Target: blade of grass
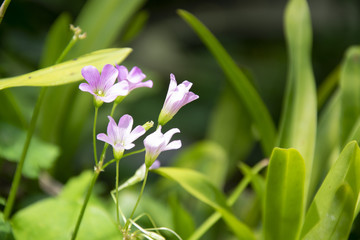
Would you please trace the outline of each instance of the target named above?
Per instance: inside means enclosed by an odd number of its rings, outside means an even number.
[[[178,13],[192,28],[214,56],[227,77],[231,86],[234,88],[238,96],[244,103],[260,135],[261,146],[265,155],[269,156],[273,147],[274,147],[276,135],[276,129],[268,110],[258,93],[246,76],[236,64],[220,43],[215,37],[195,16],[184,10],[178,10]]]

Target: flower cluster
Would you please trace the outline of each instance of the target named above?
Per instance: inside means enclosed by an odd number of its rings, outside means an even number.
[[[147,77],[140,68],[135,66],[130,71],[124,66],[112,65],[108,64],[103,67],[101,74],[94,66],[87,66],[82,69],[82,74],[87,82],[79,85],[80,90],[88,92],[94,96],[94,103],[96,107],[100,107],[105,101],[107,103],[115,101],[118,103],[133,90],[137,88],[144,87],[152,88],[153,84],[152,80],[142,81]],[[144,140],[144,145],[146,150],[145,159],[146,168],[150,168],[161,152],[181,148],[181,140],[170,141],[173,135],[181,131],[176,128],[171,129],[164,134],[161,132],[162,126],[172,119],[182,106],[192,101],[196,100],[199,96],[189,91],[192,85],[190,81],[185,81],[178,85],[175,78],[174,74],[170,74],[170,83],[166,98],[158,119],[158,126],[155,132],[147,136]],[[133,123],[133,119],[130,115],[126,114],[119,119],[118,125],[111,116],[108,116],[109,122],[107,129],[107,134],[101,133],[97,135],[97,139],[109,144],[113,147],[114,159],[120,159],[123,155],[124,151],[132,148],[135,146],[133,142],[144,134],[149,127],[145,124],[146,129],[142,126],[137,126],[132,131]]]

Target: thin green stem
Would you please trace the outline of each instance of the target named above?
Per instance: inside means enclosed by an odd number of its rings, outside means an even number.
[[[134,154],[140,153],[146,150],[144,147],[143,149],[142,149],[135,151],[125,154],[124,154],[122,158],[124,158],[130,156]],[[109,165],[116,161],[116,159],[113,159],[109,161],[101,168],[104,169]]]
[[[98,107],[95,106],[94,122],[93,127],[93,142],[94,156],[95,164],[97,167],[98,163],[97,155],[96,142],[96,127],[97,119],[98,111]]]
[[[143,194],[147,179],[149,170],[149,168],[146,168],[145,174],[141,190],[136,203],[129,218],[127,220],[124,228],[125,228],[126,232],[128,227],[130,223],[129,219],[130,220],[133,217],[137,207]]]
[[[0,8],[0,25],[2,21],[2,19],[3,19],[8,6],[10,4],[11,0],[4,0]]]
[[[4,211],[4,220],[7,221],[11,213],[12,209],[20,182],[22,173],[23,166],[26,158],[27,153],[31,140],[32,136],[34,132],[37,120],[42,103],[46,92],[47,87],[43,87],[41,90],[35,106],[30,124],[23,149],[20,160],[17,166],[13,181],[11,187],[8,199],[7,200]]]
[[[36,104],[34,108],[30,124],[28,130],[26,138],[21,157],[17,166],[13,180],[8,198],[5,206],[4,213],[4,220],[7,221],[11,213],[14,203],[17,191],[20,183],[22,172],[28,149],[35,129],[41,106],[43,102],[47,88],[48,87],[42,87],[39,94]],[[72,39],[57,60],[56,60],[55,64],[60,63],[71,48],[75,43],[78,39]],[[5,11],[7,6],[3,5],[5,4],[9,5],[10,1],[5,1],[2,5],[0,11],[3,11],[3,7],[5,6]],[[1,23],[1,18],[0,21]]]
[[[100,173],[100,171],[96,170],[98,171],[95,171],[90,185],[87,192],[85,199],[83,204],[79,215],[77,221],[74,232],[73,232],[71,240],[75,240],[77,236],[82,219],[89,200],[94,186],[97,179]]]
[[[116,217],[118,226],[121,227],[120,221],[119,210],[119,192],[118,188],[119,182],[119,164],[120,160],[118,158],[116,161],[116,180],[115,178],[116,196],[115,200],[116,206]]]
[[[112,117],[118,104],[115,102],[114,102],[111,112],[110,116]]]

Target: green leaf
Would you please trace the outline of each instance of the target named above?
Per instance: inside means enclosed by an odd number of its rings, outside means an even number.
[[[276,131],[275,126],[269,113],[264,103],[259,95],[246,76],[236,64],[217,39],[213,35],[198,19],[188,12],[183,10],[178,10],[178,14],[189,24],[198,35],[214,56],[225,73],[230,84],[234,89],[246,107],[260,135],[261,144],[265,155],[270,155],[272,149],[275,143]]]
[[[302,238],[304,240],[312,240],[325,239],[334,240],[343,239],[347,239],[352,226],[354,209],[356,201],[352,190],[350,186],[343,182],[337,190],[330,203],[330,207],[328,212],[327,217],[323,218],[317,223],[315,227],[311,229],[307,235]]]
[[[10,223],[11,222],[6,222],[4,219],[3,214],[4,213],[0,212],[0,239],[3,240],[14,240],[13,234],[12,233],[12,229]]]
[[[358,205],[360,189],[360,150],[356,142],[352,141],[345,146],[339,157],[330,170],[311,204],[306,216],[301,235],[302,237],[307,236],[308,233],[321,231],[314,228],[324,227],[320,223],[324,221],[330,223],[333,218],[331,214],[333,211],[333,204],[338,204],[338,190],[341,186],[345,184],[350,186],[355,198],[352,209],[356,209],[354,214],[353,212],[353,216],[358,213]],[[346,202],[351,200],[345,200],[351,197],[340,197]],[[347,190],[339,190],[343,192],[347,192]],[[329,220],[325,220],[326,218],[330,218]],[[335,232],[335,229],[331,230]]]
[[[244,176],[245,176],[251,179],[251,183],[252,187],[256,193],[262,203],[263,203],[264,199],[265,189],[265,181],[264,177],[255,172],[256,171],[245,164],[244,163],[240,163],[239,166],[240,169]]]
[[[310,181],[311,173],[313,162],[316,133],[317,109],[315,84],[311,62],[311,47],[312,41],[311,22],[309,9],[306,0],[290,0],[285,11],[285,30],[289,56],[289,65],[287,85],[283,114],[281,120],[279,139],[279,147],[286,148],[296,148],[304,158],[306,170],[305,183],[305,194],[307,194]]]
[[[105,49],[93,52],[94,53],[87,54],[77,59],[70,60],[56,65],[19,76],[10,78],[0,79],[0,90],[6,88],[12,87],[27,86],[53,86],[66,84],[82,80],[81,70],[84,66],[88,65],[92,65],[100,69],[107,63],[117,63],[123,60],[132,50],[129,48],[122,48],[118,49]]]
[[[69,180],[60,196],[43,200],[24,208],[17,212],[11,220],[13,228],[14,235],[16,239],[26,239],[47,240],[49,239],[66,240],[70,239],[79,213],[83,202],[83,196],[88,187],[90,171],[86,171],[80,175]],[[103,207],[97,203],[101,201],[94,201],[93,196],[90,200],[85,212],[79,231],[77,239],[82,240],[121,239],[121,234],[113,219]]]
[[[202,173],[205,175],[212,176],[210,180],[214,185],[218,187],[222,187],[226,179],[226,174],[227,170],[228,162],[227,156],[222,147],[216,143],[211,141],[202,141],[195,144],[180,153],[176,159],[174,163],[176,167],[187,168],[193,169]]]
[[[340,120],[341,100],[340,96],[339,91],[336,91],[321,113],[319,119],[317,131],[316,141],[316,145],[314,159],[317,160],[313,162],[313,166],[310,186],[309,191],[309,196],[308,200],[314,196],[316,191],[320,184],[320,182],[325,176],[328,170],[338,157],[341,149],[340,146]]]
[[[125,25],[133,14],[137,11],[144,2],[144,0],[104,0],[100,1],[96,0],[91,0],[86,2],[81,12],[76,20],[76,25],[81,27],[82,31],[87,33],[87,37],[74,47],[69,54],[69,58],[77,57],[88,52],[109,47],[115,41],[119,34],[124,29]],[[111,64],[111,61],[107,62]]]
[[[344,63],[341,69],[340,82],[341,106],[340,122],[341,124],[341,145],[344,145],[348,139],[348,137],[353,127],[360,115],[360,47],[351,47],[347,50]]]
[[[233,89],[229,86],[227,86],[222,93],[216,104],[215,108],[211,117],[210,125],[207,132],[208,138],[209,139],[219,144],[224,149],[228,156],[228,168],[231,174],[236,169],[236,165],[247,157],[254,145],[255,139],[253,135],[252,120],[243,103],[239,101],[237,96]]]
[[[41,68],[50,66],[54,64],[65,48],[69,41],[71,36],[70,28],[71,18],[68,13],[62,13],[55,21],[52,25],[47,35],[40,62],[40,66]]]
[[[271,156],[266,181],[265,198],[263,220],[264,228],[263,228],[265,240],[269,240],[288,239],[286,240],[298,239],[300,232],[304,214],[305,201],[304,196],[305,168],[304,160],[298,151],[294,149],[285,149],[275,148]]]
[[[52,167],[54,162],[59,155],[60,151],[58,147],[54,145],[44,142],[37,138],[33,137],[28,150],[27,159],[24,164],[23,172],[24,176],[31,178],[37,178],[42,170],[48,169]],[[10,161],[18,162],[20,159],[23,147],[26,137],[26,131],[17,128],[11,125],[6,124],[0,122],[0,157],[4,158]]]
[[[255,239],[255,238],[252,232],[246,225],[241,222],[232,214],[230,209],[227,204],[224,196],[211,182],[208,178],[201,174],[195,171],[189,169],[173,168],[160,168],[153,171],[167,178],[175,181],[182,186],[185,190],[198,199],[203,202],[207,204],[213,208],[221,214],[224,220],[229,227],[236,235],[240,239]]]
[[[195,231],[195,224],[193,219],[191,215],[182,205],[178,200],[178,196],[174,195],[173,194],[170,198],[170,204],[172,212],[172,217],[174,225],[174,231],[178,234],[184,239],[188,239],[191,234]]]

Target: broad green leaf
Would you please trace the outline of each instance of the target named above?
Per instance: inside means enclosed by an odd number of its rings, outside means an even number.
[[[87,37],[74,47],[69,54],[69,58],[77,57],[88,52],[93,51],[111,46],[122,31],[132,15],[138,10],[145,1],[146,0],[104,0],[100,1],[96,0],[88,0],[84,6],[76,21],[76,25],[81,27],[82,31],[87,33]],[[111,64],[111,61],[107,62]]]
[[[306,236],[310,232],[319,230],[314,230],[320,222],[325,221],[324,219],[331,217],[330,213],[332,212],[333,202],[336,201],[338,189],[345,183],[351,187],[355,200],[353,205],[356,215],[358,211],[358,204],[360,188],[360,150],[356,142],[354,141],[348,143],[341,153],[339,157],[330,170],[311,204],[306,216],[301,235],[302,237]]]
[[[123,60],[132,50],[129,48],[121,48],[119,49],[105,49],[93,52],[94,53],[87,54],[76,59],[71,60],[26,74],[20,76],[2,79],[0,79],[0,90],[6,88],[12,87],[27,86],[53,86],[66,84],[82,80],[81,70],[84,66],[88,65],[92,65],[100,69],[106,64],[111,63],[117,63]]]
[[[311,229],[307,235],[302,238],[304,240],[312,240],[325,239],[332,240],[347,239],[350,232],[353,220],[355,204],[356,202],[353,191],[350,186],[343,182],[336,191],[331,201],[330,207],[326,217],[321,219],[316,225],[315,227]]]
[[[229,227],[239,239],[255,239],[255,238],[252,232],[246,225],[241,222],[232,214],[230,209],[227,204],[224,196],[211,182],[208,178],[201,174],[195,171],[189,169],[173,168],[167,167],[169,168],[160,168],[153,171],[167,178],[175,181],[182,186],[185,190],[198,199],[203,202],[207,204],[213,208],[221,214],[224,220]]]
[[[142,10],[133,17],[130,22],[126,29],[126,30],[122,37],[122,42],[126,42],[125,43],[129,42],[135,38],[141,31],[144,27],[146,23],[149,18],[149,12],[145,10]]]
[[[326,78],[320,85],[318,88],[317,95],[318,109],[321,109],[322,107],[327,101],[331,96],[332,92],[333,93],[337,86],[340,78],[340,65],[338,65]]]
[[[41,68],[50,66],[54,64],[65,48],[69,41],[71,36],[70,26],[71,22],[71,16],[67,13],[62,13],[55,21],[52,25],[47,35],[45,44],[42,53],[41,59],[39,64]]]
[[[14,235],[16,239],[43,240],[55,239],[60,240],[66,240],[70,239],[81,207],[82,202],[78,202],[60,198],[50,198],[31,205],[17,212],[11,221],[12,223]],[[89,203],[86,210],[77,238],[79,240],[86,240],[90,239],[94,240],[107,239],[119,239],[121,235],[115,224],[106,211],[99,207]]]
[[[285,149],[275,148],[271,156],[267,174],[264,207],[263,222],[264,226],[263,230],[265,240],[272,240],[285,239],[289,240],[298,239],[299,236],[304,215],[305,200],[304,196],[305,170],[305,166],[303,158],[296,149]]]
[[[214,36],[198,19],[188,12],[183,10],[178,10],[178,14],[189,24],[198,35],[214,56],[225,73],[230,84],[234,89],[244,104],[252,119],[259,133],[262,147],[265,155],[270,155],[272,149],[275,144],[276,129],[272,119],[263,101],[244,73],[240,69],[233,60],[220,43]]]
[[[233,89],[229,86],[227,86],[222,93],[216,104],[213,114],[212,113],[210,124],[207,131],[208,138],[217,143],[224,149],[228,156],[228,167],[230,174],[236,170],[236,165],[247,157],[254,145],[255,139],[253,135],[252,120],[243,103],[239,101],[237,96]]]
[[[12,233],[12,229],[10,223],[11,222],[6,222],[3,217],[3,213],[1,211],[0,214],[0,239],[3,240],[14,240],[13,234]]]
[[[283,113],[281,121],[278,146],[284,148],[296,148],[304,158],[306,170],[305,181],[305,196],[307,193],[310,181],[313,162],[316,133],[317,109],[315,84],[311,62],[311,47],[312,41],[311,22],[309,9],[306,0],[290,0],[287,5],[285,12],[285,31],[288,49],[289,63],[287,86]]]
[[[90,171],[86,171],[79,176],[71,178],[65,186],[63,191],[58,197],[45,199],[20,210],[11,219],[14,235],[16,239],[43,240],[53,239],[66,240],[70,239],[75,226],[76,221],[82,205],[84,196],[89,184]],[[85,212],[79,231],[77,240],[86,240],[90,239],[94,240],[109,239],[121,239],[121,234],[114,220],[102,206],[97,203],[101,201],[94,201],[94,195],[90,200]]]
[[[89,186],[91,182],[93,176],[93,172],[89,170],[81,173],[79,176],[71,178],[64,187],[59,195],[59,197],[70,200],[79,200],[83,198],[85,194],[85,192]]]
[[[37,178],[42,170],[48,169],[52,167],[54,162],[59,155],[60,151],[58,147],[52,144],[44,142],[38,138],[33,137],[28,150],[27,159],[24,164],[23,171],[24,176],[31,178]],[[4,123],[0,123],[0,157],[4,158],[10,161],[18,162],[20,159],[23,147],[26,137],[26,131]]]
[[[360,116],[360,47],[352,47],[347,50],[344,63],[341,69],[340,78],[341,109],[340,119],[341,127],[341,145],[344,145],[355,123]]]
[[[229,197],[226,202],[230,206],[234,205],[234,204],[241,194],[245,189],[251,181],[253,177],[257,175],[263,168],[267,166],[267,161],[262,161],[258,163],[252,168],[251,172],[247,172],[245,173],[245,177],[241,180]],[[215,212],[205,221],[196,230],[189,238],[189,240],[196,240],[200,238],[207,231],[221,218],[221,214],[219,212]],[[244,163],[241,164],[244,165]]]
[[[216,143],[211,141],[203,141],[195,144],[180,153],[176,159],[174,165],[175,167],[188,168],[198,171],[207,176],[211,175],[212,176],[210,180],[214,185],[220,188],[222,187],[226,179],[226,174],[227,170],[228,162],[227,156],[222,147]]]

